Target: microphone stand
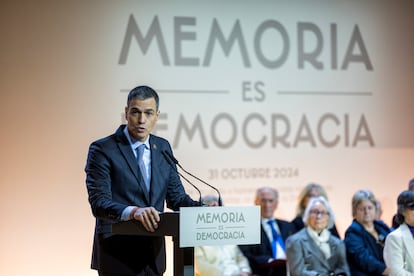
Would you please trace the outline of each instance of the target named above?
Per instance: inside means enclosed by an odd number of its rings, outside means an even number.
[[[162,152],[166,154],[164,155],[168,155],[171,160],[183,171],[187,174],[201,182],[209,187],[213,189],[217,192],[218,196],[218,205],[221,206],[222,206],[222,200],[221,195],[218,189],[191,173],[186,170],[181,166],[176,158],[167,152],[165,151]]]

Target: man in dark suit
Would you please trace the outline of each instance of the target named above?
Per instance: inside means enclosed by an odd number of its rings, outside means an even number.
[[[254,274],[262,276],[270,276],[272,275],[283,276],[287,275],[286,266],[286,255],[284,242],[286,241],[287,237],[294,233],[294,227],[290,222],[283,220],[274,218],[274,213],[278,205],[278,191],[275,189],[267,187],[263,187],[256,190],[255,204],[261,206],[261,244],[255,245],[241,245],[240,247],[245,256],[249,259],[250,265]]]
[[[165,201],[169,209],[177,210],[182,206],[199,206],[199,202],[193,200],[186,194],[175,168],[167,162],[163,155],[164,150],[172,155],[172,150],[168,141],[160,137],[150,134],[159,117],[159,99],[157,94],[152,88],[145,86],[139,86],[130,91],[125,109],[125,114],[127,125],[121,125],[114,134],[96,141],[90,145],[85,171],[88,196],[92,211],[96,219],[91,268],[98,270],[99,276],[120,275],[163,275],[166,265],[165,241],[163,237],[132,236],[112,234],[112,224],[120,221],[135,220],[140,221],[147,231],[152,232],[157,229],[160,218],[159,213],[163,211]]]

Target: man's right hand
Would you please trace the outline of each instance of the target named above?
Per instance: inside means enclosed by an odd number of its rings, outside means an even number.
[[[158,223],[160,220],[159,211],[158,211],[153,207],[146,207],[142,208],[136,207],[131,212],[131,219],[134,219],[140,221],[146,230],[150,232],[154,232],[158,227]]]

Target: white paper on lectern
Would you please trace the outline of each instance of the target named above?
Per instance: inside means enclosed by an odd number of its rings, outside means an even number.
[[[245,244],[260,244],[260,206],[227,206],[225,207],[184,207],[180,208],[180,216],[179,223],[180,227],[179,234],[180,247],[188,247],[210,245],[215,245],[234,244],[238,245]]]

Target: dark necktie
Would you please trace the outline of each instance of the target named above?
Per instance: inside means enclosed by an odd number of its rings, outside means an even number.
[[[141,144],[136,150],[137,150],[137,159],[140,170],[144,181],[148,191],[149,191],[149,183],[145,165],[143,161],[143,156],[145,148],[145,144]]]
[[[285,245],[282,238],[277,232],[274,225],[275,221],[275,220],[272,219],[267,221],[271,229],[272,233],[273,240],[272,241],[272,246],[273,258],[276,259],[277,259],[277,245],[278,243],[285,252]]]

